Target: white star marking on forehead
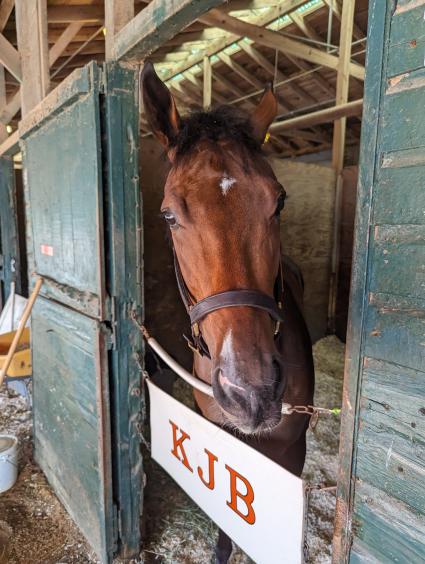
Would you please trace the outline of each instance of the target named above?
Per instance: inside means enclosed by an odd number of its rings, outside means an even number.
[[[220,182],[220,187],[223,195],[226,196],[227,194],[230,190],[232,186],[236,183],[236,179],[230,177],[225,173],[222,178]]]

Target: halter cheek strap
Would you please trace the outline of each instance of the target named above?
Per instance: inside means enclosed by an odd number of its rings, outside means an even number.
[[[211,358],[207,345],[201,333],[199,322],[212,312],[225,308],[246,306],[251,307],[265,311],[276,321],[275,336],[279,334],[280,328],[280,324],[283,320],[282,312],[283,276],[282,265],[280,262],[278,275],[275,284],[275,299],[263,292],[258,290],[242,289],[225,291],[207,297],[197,302],[195,300],[189,290],[184,280],[174,248],[173,247],[175,273],[180,294],[190,319],[192,331],[192,339],[185,336],[190,348],[201,355]]]

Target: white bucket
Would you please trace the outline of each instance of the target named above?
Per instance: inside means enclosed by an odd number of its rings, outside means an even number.
[[[7,491],[14,485],[17,479],[18,469],[18,439],[12,435],[0,435],[0,493]]]

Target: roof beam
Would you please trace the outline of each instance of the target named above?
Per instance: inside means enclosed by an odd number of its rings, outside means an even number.
[[[301,14],[293,13],[289,15],[291,19],[298,28],[298,29],[304,33],[307,37],[316,41],[322,42],[323,41],[319,34],[315,30],[304,18]]]
[[[355,101],[317,111],[293,118],[277,122],[271,125],[270,130],[271,133],[278,133],[289,130],[309,128],[316,125],[332,122],[342,117],[361,116],[363,109],[363,98]]]
[[[11,100],[5,105],[0,103],[0,108],[2,108],[0,111],[0,123],[7,125],[14,117],[20,109],[21,105],[21,95],[19,89],[13,96]]]
[[[194,55],[188,58],[185,62],[160,76],[163,80],[167,80],[189,68],[198,64],[202,61],[205,54],[209,56],[213,55],[224,49],[235,42],[239,42],[243,37],[243,35],[236,35],[232,33],[227,35],[222,39],[218,39],[209,43],[206,52]],[[306,0],[282,0],[279,5],[269,10],[263,15],[255,19],[255,23],[260,26],[265,26],[270,24],[276,19],[285,15],[306,3]]]
[[[283,36],[276,32],[235,18],[217,9],[213,9],[199,20],[211,26],[215,26],[235,34],[244,35],[248,37],[257,43],[264,45],[318,65],[327,67],[338,70],[338,57],[315,48],[306,45],[300,41],[293,40]],[[349,70],[352,75],[360,80],[364,80],[365,69],[362,65],[350,62]]]
[[[63,54],[69,45],[74,39],[78,32],[79,32],[83,25],[81,22],[74,22],[68,25],[56,42],[49,50],[49,63],[50,67],[54,64],[59,57]]]
[[[69,44],[82,27],[82,23],[75,22],[68,25],[68,26],[63,32],[57,41],[51,48],[49,52],[49,66],[51,67],[66,49]],[[0,123],[8,124],[18,112],[21,107],[21,95],[20,90],[18,90],[8,104],[4,106],[0,113]]]
[[[0,33],[0,62],[20,83],[22,80],[22,72],[21,65],[20,56],[18,52],[12,44],[6,39],[2,33]]]
[[[139,61],[145,58],[171,38],[179,31],[197,19],[201,14],[217,5],[221,4],[223,0],[206,0],[194,3],[193,0],[177,0],[171,1],[153,0],[122,29],[115,36],[113,52],[115,60]]]
[[[338,1],[339,0],[323,0],[324,3],[330,8],[332,8],[333,12],[339,21],[343,20],[342,19],[342,13],[340,5]],[[353,22],[353,34],[356,39],[365,39],[365,36],[361,29]]]
[[[275,69],[274,65],[267,60],[257,49],[245,41],[241,41],[239,45],[244,52],[253,59],[256,63],[273,76],[276,74],[276,78],[277,82],[285,81],[289,78],[277,68]],[[306,104],[311,104],[318,101],[314,98],[301,87],[292,81],[287,83],[286,86],[298,97]]]
[[[3,0],[0,5],[0,33],[4,29],[6,25],[14,6],[14,0]]]
[[[251,73],[246,70],[229,56],[225,52],[221,52],[217,55],[220,60],[228,66],[231,70],[237,74],[256,89],[261,90],[264,88],[264,84],[260,81]]]
[[[85,23],[100,24],[104,22],[104,9],[103,5],[54,5],[48,7],[47,15],[48,23],[63,23],[80,22]]]

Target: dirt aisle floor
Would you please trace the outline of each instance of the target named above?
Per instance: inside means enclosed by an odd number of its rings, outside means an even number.
[[[21,447],[18,482],[10,491],[0,495],[0,563],[22,564],[97,563],[98,561],[90,551],[83,537],[61,506],[31,457],[31,412],[21,397],[8,393],[3,389],[0,393],[0,431],[18,435]],[[186,495],[154,462],[147,460],[146,466],[148,484],[145,507],[148,539],[140,556],[134,563],[148,563],[155,562],[187,564],[201,564],[210,562],[216,537],[216,527]],[[339,431],[339,419],[326,417],[320,420],[315,430],[308,433],[307,459],[303,476],[309,483],[332,485],[336,480]],[[342,392],[344,346],[336,337],[327,337],[314,345],[316,372],[316,385],[315,404],[322,407],[335,407],[340,405]],[[307,541],[309,546],[309,562],[316,564],[329,563],[331,559],[331,545],[335,500],[334,492],[320,493],[310,495]],[[176,388],[176,397],[190,404],[190,393],[181,383]],[[252,562],[237,548],[232,556],[232,564]]]

